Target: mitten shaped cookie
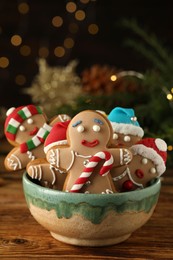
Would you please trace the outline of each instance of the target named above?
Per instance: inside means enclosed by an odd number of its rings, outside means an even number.
[[[51,129],[53,124],[62,118],[55,117],[52,122],[48,123],[48,119],[39,106],[36,106],[31,104],[31,105],[22,106],[15,108],[13,107],[8,110],[4,128],[5,135],[9,143],[11,143],[14,147],[6,157],[4,162],[7,170],[12,171],[23,169],[26,167],[27,163],[37,158],[46,158],[43,149],[43,144]]]
[[[109,113],[108,118],[112,126],[113,130],[113,143],[112,145],[116,147],[130,147],[139,141],[143,137],[144,133],[143,129],[140,126],[138,122],[133,109],[129,108],[116,107]]]
[[[110,173],[110,168],[128,164],[132,158],[132,154],[128,149],[122,148],[110,148],[109,146],[111,143],[113,134],[111,124],[104,115],[98,112],[90,110],[79,112],[71,121],[67,129],[67,147],[59,147],[55,146],[48,150],[46,157],[50,164],[61,170],[65,171],[67,174],[63,189],[64,191],[73,192],[100,193],[111,193],[116,192]]]
[[[149,185],[151,181],[161,176],[165,172],[166,168],[165,163],[166,165],[167,153],[167,145],[163,139],[157,138],[144,138],[136,144],[130,148],[133,154],[133,158],[131,162],[130,162],[128,166],[118,167],[111,170],[111,172],[116,189],[120,192],[125,191],[132,191],[132,190],[144,188]]]

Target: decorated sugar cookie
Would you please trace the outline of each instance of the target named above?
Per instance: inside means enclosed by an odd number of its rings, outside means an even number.
[[[48,124],[46,115],[43,112],[40,107],[31,104],[31,105],[17,107],[17,108],[11,107],[7,112],[7,117],[5,123],[4,129],[5,135],[7,139],[15,148],[12,149],[5,159],[5,166],[7,170],[12,171],[23,169],[26,167],[27,163],[37,158],[46,158],[43,149],[43,144],[46,138],[52,129],[52,125],[61,120],[67,120],[68,116],[64,115],[58,116],[53,119],[53,121]]]
[[[143,137],[144,133],[143,129],[140,126],[138,122],[133,109],[129,108],[128,108],[117,107],[112,110],[108,116],[109,121],[110,121],[113,128],[113,145],[120,147],[129,147],[133,145],[139,141]]]
[[[62,147],[57,147],[56,145],[47,151],[46,157],[49,163],[55,167],[63,171],[67,174],[63,189],[64,191],[73,192],[98,193],[112,193],[116,192],[110,172],[111,168],[121,165],[126,165],[132,160],[132,154],[127,148],[109,148],[113,134],[111,125],[104,115],[95,111],[87,110],[79,113],[71,120],[67,130],[67,146]]]
[[[36,179],[40,181],[41,185],[44,186],[55,189],[62,190],[66,176],[66,173],[55,166],[47,162],[47,160],[43,158],[38,158],[28,163],[26,168],[27,172],[30,176],[32,179]],[[54,125],[50,133],[46,139],[44,145],[44,151],[46,154],[48,150],[55,146],[59,147],[67,145],[66,131],[69,124],[70,120],[63,122],[59,122]]]
[[[119,192],[124,191],[129,191],[137,189],[142,189],[149,185],[152,180],[159,177],[163,174],[166,169],[167,149],[167,145],[163,139],[157,138],[144,138],[136,144],[130,148],[133,154],[133,158],[130,163],[126,166],[118,167],[116,169],[112,169],[111,173],[116,188]]]

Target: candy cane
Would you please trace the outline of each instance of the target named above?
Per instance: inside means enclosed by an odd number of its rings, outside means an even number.
[[[75,182],[70,191],[71,192],[78,192],[88,180],[90,176],[93,172],[93,171],[99,162],[104,159],[105,160],[106,160],[101,169],[99,173],[102,176],[106,176],[109,172],[112,167],[113,163],[113,157],[110,153],[106,151],[102,151],[97,153],[93,156],[91,158],[89,161],[89,162],[79,177]]]

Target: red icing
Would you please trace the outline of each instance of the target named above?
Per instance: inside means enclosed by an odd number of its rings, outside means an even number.
[[[39,129],[40,128],[36,127],[31,131],[30,131],[29,135],[32,136],[36,134],[37,134],[37,133]]]
[[[124,182],[122,186],[124,192],[125,191],[131,191],[133,188],[133,182],[130,180],[128,180]]]
[[[144,173],[141,169],[137,169],[135,172],[136,176],[141,179],[144,177]]]
[[[90,142],[86,140],[82,140],[81,143],[83,145],[89,147],[94,147],[99,144],[99,142],[96,138],[96,140],[94,140],[91,142]]]

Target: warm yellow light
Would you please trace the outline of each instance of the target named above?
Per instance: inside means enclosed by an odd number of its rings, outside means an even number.
[[[76,11],[75,16],[76,20],[77,20],[81,21],[85,19],[85,12],[81,10],[77,10],[79,11]]]
[[[22,2],[24,3],[21,3],[18,5],[18,9],[19,13],[23,14],[27,14],[29,11],[29,6],[26,2]]]
[[[75,23],[70,23],[69,25],[69,29],[70,33],[74,34],[77,33],[79,28],[77,24]]]
[[[49,54],[49,49],[46,47],[40,47],[38,52],[39,56],[39,57],[43,58],[47,58]]]
[[[173,146],[172,145],[168,145],[167,149],[168,151],[172,151],[173,150]]]
[[[115,75],[111,75],[110,79],[112,80],[110,81],[116,81],[117,80],[117,76]]]
[[[0,57],[0,68],[7,68],[9,65],[9,59],[6,57]]]
[[[20,47],[20,54],[24,56],[29,56],[31,53],[31,48],[29,46],[25,45],[24,45]]]
[[[63,57],[65,53],[65,49],[63,47],[59,46],[55,48],[54,52],[55,56],[59,57]]]
[[[89,33],[94,35],[98,33],[99,29],[97,25],[95,24],[90,24],[88,27],[88,29]]]
[[[64,46],[68,49],[73,48],[74,44],[74,40],[71,38],[66,38],[64,41]]]
[[[76,11],[76,7],[77,8],[75,3],[73,2],[68,2],[66,5],[66,10],[70,13],[72,13]]]
[[[167,98],[168,100],[172,100],[173,97],[172,94],[167,94]]]
[[[171,88],[171,92],[173,93],[173,88]]]
[[[24,75],[20,74],[16,76],[15,80],[16,84],[21,86],[25,84],[26,82],[26,77]]]
[[[61,27],[63,23],[63,21],[62,17],[58,16],[54,16],[56,17],[53,17],[52,22],[53,26],[57,27]]]
[[[22,39],[20,35],[13,35],[11,38],[11,44],[15,46],[17,46],[21,45],[22,41]]]

